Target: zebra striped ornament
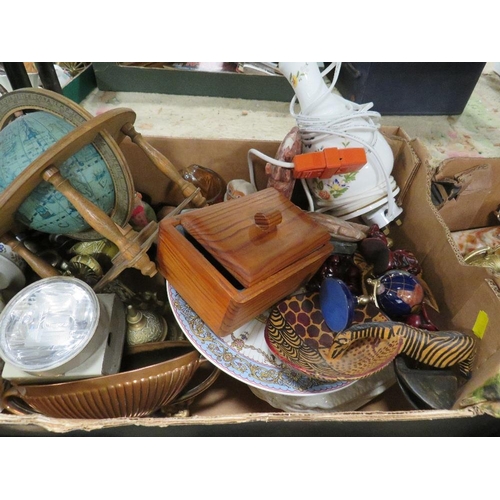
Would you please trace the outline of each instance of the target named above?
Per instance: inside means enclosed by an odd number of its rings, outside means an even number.
[[[476,349],[476,341],[472,336],[453,331],[431,331],[418,329],[399,322],[368,322],[356,325],[337,334],[328,353],[329,358],[335,359],[347,352],[352,343],[362,339],[371,338],[377,338],[387,340],[399,337],[403,339],[400,350],[400,354],[405,354],[417,362],[437,368],[447,368],[458,364],[461,375],[469,379]]]

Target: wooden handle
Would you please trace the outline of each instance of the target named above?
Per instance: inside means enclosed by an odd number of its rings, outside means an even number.
[[[1,405],[10,413],[14,415],[23,416],[39,413],[32,409],[29,405],[23,401],[22,396],[19,390],[16,386],[13,386],[3,393],[0,398]]]
[[[201,382],[196,386],[190,389],[185,392],[181,392],[181,394],[175,399],[165,407],[162,407],[161,410],[163,413],[167,413],[179,405],[193,399],[202,393],[210,387],[218,378],[220,374],[220,370],[211,363],[206,359],[202,358],[199,362],[199,367],[203,364],[208,364],[212,369],[208,377]]]
[[[261,229],[265,231],[270,231],[275,230],[277,226],[282,222],[282,213],[278,210],[270,210],[263,212],[259,212],[254,215],[254,220],[256,225]]]
[[[175,167],[167,158],[154,148],[145,140],[141,134],[137,132],[131,123],[128,123],[123,126],[121,130],[125,135],[129,136],[134,143],[139,146],[156,167],[165,175],[178,185],[184,197],[190,196],[196,189],[194,185],[182,177]],[[206,205],[206,200],[200,193],[193,198],[192,202],[197,208]]]
[[[84,219],[91,227],[105,238],[113,242],[119,249],[121,254],[128,260],[133,260],[143,250],[129,238],[127,238],[127,234],[133,233],[132,227],[121,228],[115,224],[111,218],[101,209],[86,198],[77,190],[76,190],[66,178],[64,178],[56,167],[52,166],[46,169],[43,174],[43,179],[50,183],[70,201]],[[134,267],[140,269],[143,274],[149,276],[156,274],[156,266],[150,261],[148,256],[145,254],[135,263]]]
[[[42,278],[45,278],[55,276],[60,276],[60,273],[53,267],[44,260],[26,248],[23,243],[17,240],[7,232],[1,237],[1,241],[10,247],[15,252],[21,256],[35,273]]]

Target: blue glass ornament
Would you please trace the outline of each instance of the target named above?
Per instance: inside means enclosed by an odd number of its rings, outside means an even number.
[[[342,280],[332,277],[326,277],[322,282],[320,290],[320,307],[326,323],[329,328],[335,332],[341,331],[352,324],[354,311],[357,301],[347,286]]]

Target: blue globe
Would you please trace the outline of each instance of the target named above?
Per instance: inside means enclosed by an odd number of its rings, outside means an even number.
[[[375,291],[378,304],[380,308],[393,319],[400,318],[416,312],[420,309],[424,296],[424,291],[422,286],[414,276],[408,272],[399,270],[392,270],[386,272],[380,277]]]
[[[4,191],[11,182],[47,149],[75,128],[58,116],[42,111],[26,113],[8,124],[0,133],[0,192]],[[88,230],[89,226],[70,202],[49,183],[42,181],[23,202],[16,213],[16,219],[30,228],[47,233],[58,234],[70,234]],[[89,144],[59,166],[60,173],[82,194],[106,213],[110,213],[115,204],[115,191],[113,181],[105,162],[94,146]]]

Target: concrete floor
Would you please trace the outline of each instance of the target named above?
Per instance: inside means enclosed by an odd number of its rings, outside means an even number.
[[[81,104],[94,115],[116,107],[131,107],[137,114],[135,128],[145,136],[272,140],[281,140],[296,123],[289,112],[289,103],[269,101],[125,92],[105,92],[95,89]],[[495,70],[495,63],[487,63],[463,113],[457,116],[382,116],[380,123],[384,125],[402,127],[411,138],[419,138],[430,152],[432,166],[447,158],[457,156],[476,156],[491,157],[500,156],[500,77]]]

